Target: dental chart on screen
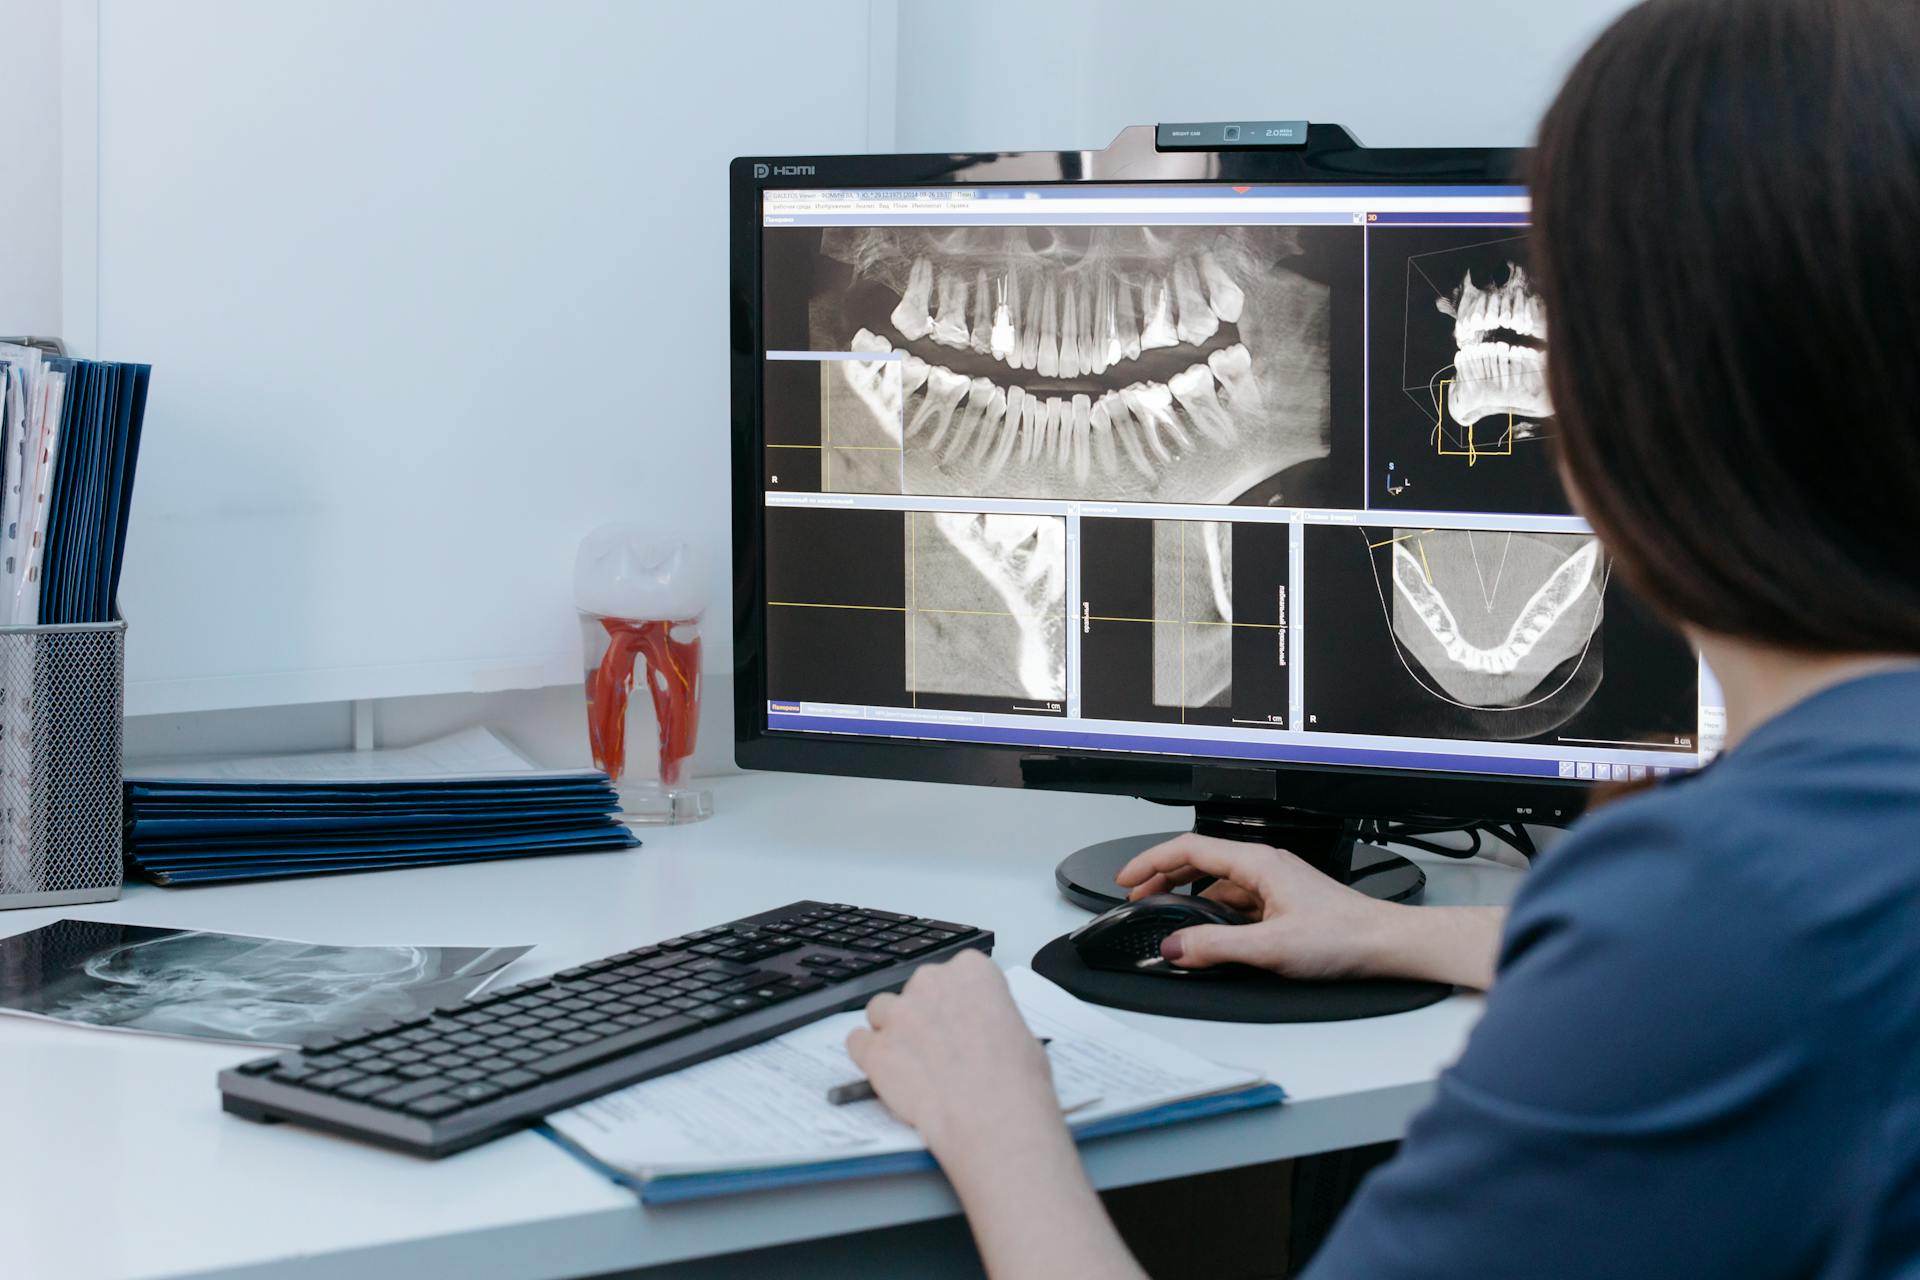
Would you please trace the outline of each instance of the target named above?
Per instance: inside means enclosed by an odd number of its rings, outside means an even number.
[[[767,710],[769,728],[1223,758],[1625,780],[1699,766],[1717,750],[1723,719],[1718,690],[1690,647],[1634,597],[1557,482],[1546,317],[1531,274],[1527,197],[1515,187],[1070,186],[764,192],[762,241]]]

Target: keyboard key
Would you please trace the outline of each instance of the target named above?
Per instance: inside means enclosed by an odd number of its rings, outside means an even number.
[[[354,1069],[342,1067],[312,1076],[304,1082],[306,1087],[328,1093],[361,1078],[362,1073]]]
[[[860,909],[859,914],[870,919],[898,923],[902,923],[913,920],[914,917],[906,915],[873,909]]]
[[[692,1029],[700,1024],[688,1017],[675,1016],[662,1019],[646,1027],[634,1029],[608,1037],[593,1045],[581,1046],[526,1065],[526,1069],[545,1076],[562,1074],[656,1044]]]
[[[467,1105],[476,1105],[490,1100],[503,1094],[505,1090],[497,1085],[483,1081],[463,1084],[447,1091],[448,1095]]]
[[[923,938],[916,938],[892,943],[885,946],[884,950],[889,954],[903,958],[917,955],[941,945],[940,940]]]
[[[366,1099],[404,1082],[396,1076],[395,1075],[368,1075],[334,1090],[337,1096],[358,1100]]]
[[[475,1065],[465,1065],[444,1070],[440,1073],[446,1080],[460,1082],[470,1082],[486,1078],[489,1073]]]
[[[747,1012],[765,1007],[768,1002],[756,996],[745,994],[737,994],[728,997],[720,1003],[719,1007],[731,1010],[737,1013]]]
[[[713,1025],[737,1016],[736,1011],[719,1004],[709,1004],[692,1010],[686,1011],[685,1015],[704,1025]]]
[[[419,1062],[402,1065],[395,1069],[394,1074],[405,1080],[415,1080],[431,1078],[438,1074],[441,1069],[424,1062]]]
[[[493,1078],[493,1083],[504,1090],[515,1090],[539,1083],[541,1077],[531,1072],[519,1069],[502,1073]]]
[[[283,1061],[275,1059],[279,1064],[274,1071],[272,1078],[279,1082],[291,1084],[302,1083],[321,1073],[314,1065],[295,1059]]]
[[[404,1109],[409,1113],[431,1119],[440,1117],[462,1109],[466,1104],[458,1099],[445,1094],[434,1094],[426,1097],[413,1100],[404,1105]]]
[[[430,1078],[398,1085],[368,1099],[376,1105],[397,1109],[404,1107],[410,1103],[444,1091],[452,1087],[454,1082],[439,1078]]]

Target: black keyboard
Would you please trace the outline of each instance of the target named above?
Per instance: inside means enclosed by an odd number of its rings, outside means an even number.
[[[915,967],[971,949],[991,951],[992,934],[969,926],[844,905],[806,901],[612,956],[437,1009],[429,1016],[391,1020],[312,1040],[296,1051],[248,1062],[219,1075],[225,1110],[257,1121],[290,1121],[434,1158],[477,1145],[606,1092],[765,1040],[834,1012],[860,1007],[877,992],[900,989]]]

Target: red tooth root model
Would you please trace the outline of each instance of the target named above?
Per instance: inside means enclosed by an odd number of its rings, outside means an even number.
[[[587,683],[587,709],[591,749],[595,764],[618,783],[626,767],[626,723],[629,700],[640,661],[645,662],[645,679],[659,726],[659,783],[666,788],[679,787],[685,765],[695,749],[698,726],[700,682],[700,641],[696,623],[599,618],[610,643]],[[692,639],[674,639],[674,629],[684,627]]]

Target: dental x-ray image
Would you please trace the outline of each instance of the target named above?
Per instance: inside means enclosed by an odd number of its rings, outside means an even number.
[[[871,358],[857,353],[842,353],[839,357],[770,360],[764,365],[765,483],[769,491],[899,494],[902,486],[900,433],[902,418],[901,361],[885,352]]]
[[[1699,664],[1683,639],[1658,623],[1611,575],[1610,563],[1591,534],[1477,529],[1315,525],[1306,530],[1305,727],[1316,730],[1416,737],[1638,747],[1693,751]]]
[[[1369,498],[1376,509],[1569,514],[1550,451],[1555,412],[1546,382],[1547,319],[1529,271],[1528,237],[1521,229],[1492,227],[1375,227],[1368,239],[1369,355]]]
[[[1066,525],[1064,517],[1010,513],[878,511],[773,506],[767,509],[768,694],[775,699],[848,705],[1063,715],[1066,692]]]
[[[818,362],[821,418],[822,491],[898,494],[902,491],[901,437],[903,404],[902,361],[891,353],[880,352]]]
[[[874,368],[891,360],[899,369],[903,491],[910,494],[1273,505],[1353,505],[1359,500],[1358,442],[1335,440],[1358,420],[1336,388],[1336,327],[1349,323],[1358,335],[1360,229],[1348,227],[1092,226],[967,226],[772,229],[767,233],[770,343],[799,338],[812,353],[860,353],[862,360],[830,362],[852,398],[880,417],[893,388],[876,393]],[[826,474],[822,489],[847,487]]]
[[[416,1016],[471,995],[531,947],[339,946],[107,922],[63,920],[0,941],[0,1010],[111,1029],[269,1045],[296,1045],[313,1036],[387,1018]]]
[[[963,695],[1016,702],[1018,710],[1060,711],[1066,695],[1066,535],[1064,518],[1047,515],[908,512],[908,688],[917,707],[926,696]]]
[[[1282,728],[1288,723],[1288,525],[1282,524],[1085,517],[1081,523],[1082,567],[1081,706],[1087,718]]]

